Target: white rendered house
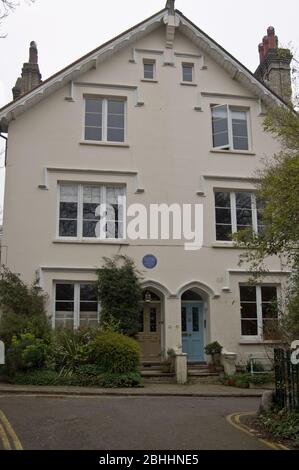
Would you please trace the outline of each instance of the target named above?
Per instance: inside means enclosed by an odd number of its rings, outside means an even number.
[[[255,198],[255,170],[260,167],[265,156],[270,157],[280,149],[277,141],[263,132],[262,125],[267,107],[281,105],[286,97],[280,83],[289,86],[290,62],[275,62],[276,41],[273,28],[268,28],[268,35],[260,47],[261,63],[255,76],[174,7],[174,1],[168,1],[164,9],[78,60],[45,81],[41,81],[35,42],[30,45],[30,59],[14,89],[14,100],[0,110],[1,133],[8,133],[4,218],[1,261],[29,283],[35,276],[49,296],[48,311],[54,326],[71,326],[75,328],[98,321],[100,312],[92,287],[103,258],[121,253],[132,257],[144,277],[144,304],[140,319],[140,341],[144,361],[160,361],[170,349],[186,352],[189,362],[205,362],[205,344],[218,340],[226,350],[238,353],[238,361],[245,361],[249,354],[263,351],[264,345],[272,342],[264,334],[265,327],[272,319],[267,316],[267,306],[278,293],[288,275],[277,258],[270,259],[262,284],[250,288],[248,267],[238,265],[240,252],[230,240],[231,234],[247,226],[260,230],[259,208]],[[125,208],[118,205],[118,196],[125,196],[127,209],[136,203],[147,208],[152,204],[203,205],[203,246],[197,250],[185,250],[185,239],[144,238],[135,240],[125,236]],[[100,218],[96,211],[100,203],[109,203],[113,208],[103,233],[97,236],[96,227]]]

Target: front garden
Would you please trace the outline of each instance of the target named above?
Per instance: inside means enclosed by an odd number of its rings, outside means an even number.
[[[139,301],[141,294],[139,279],[131,260],[124,257],[112,260],[106,260],[104,266],[99,272],[96,286],[103,310],[102,321],[98,326],[74,329],[52,329],[46,313],[47,296],[37,285],[28,286],[17,276],[2,266],[0,276],[0,339],[4,342],[6,350],[6,364],[0,367],[0,380],[15,384],[48,385],[65,385],[113,388],[118,387],[141,387],[142,382],[139,370],[140,358],[140,348],[134,337],[138,325]],[[116,282],[122,284],[120,289],[116,289]],[[116,296],[116,291],[120,292],[120,297]]]

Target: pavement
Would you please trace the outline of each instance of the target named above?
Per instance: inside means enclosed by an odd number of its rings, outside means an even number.
[[[232,387],[228,387],[220,384],[205,384],[197,383],[185,385],[171,384],[147,384],[142,388],[125,388],[109,389],[89,387],[50,386],[13,385],[0,383],[0,395],[21,394],[37,395],[92,396],[155,396],[159,397],[168,396],[197,397],[261,397],[264,390],[260,389],[244,389]]]
[[[30,395],[27,388],[26,394],[21,394],[21,387],[18,388],[18,394],[7,393],[1,385],[0,405],[0,448],[4,449],[47,450],[134,450],[271,450],[268,445],[231,424],[227,418],[233,413],[256,412],[260,401],[258,397],[214,396],[207,397],[189,396],[84,396],[80,395],[66,396],[47,396],[42,394]],[[216,393],[217,388],[204,386],[205,393]],[[152,385],[146,388],[158,389]],[[0,453],[0,466],[1,461],[3,454]],[[218,389],[218,393],[222,393],[222,389]]]

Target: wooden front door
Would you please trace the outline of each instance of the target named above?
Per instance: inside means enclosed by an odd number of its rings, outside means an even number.
[[[148,303],[144,302],[142,308],[140,312],[140,330],[137,337],[141,349],[142,357],[142,361],[146,362],[155,361],[160,361],[161,357],[161,304],[153,302]]]

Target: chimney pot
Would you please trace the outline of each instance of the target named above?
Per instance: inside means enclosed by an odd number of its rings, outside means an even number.
[[[275,35],[275,28],[273,26],[269,26],[267,30],[268,35],[272,34]]]
[[[260,43],[258,47],[259,52],[260,56],[260,63],[262,63],[264,59],[265,55],[264,51],[264,47],[263,43]]]
[[[32,40],[30,44],[29,55],[29,63],[32,64],[37,64],[38,62],[38,52],[36,43],[33,41]]]
[[[268,36],[264,36],[263,38],[264,54],[266,55],[268,51],[269,47],[269,40]]]
[[[274,27],[270,26],[267,30],[268,40],[268,45],[269,49],[276,49],[276,42],[275,31]]]

